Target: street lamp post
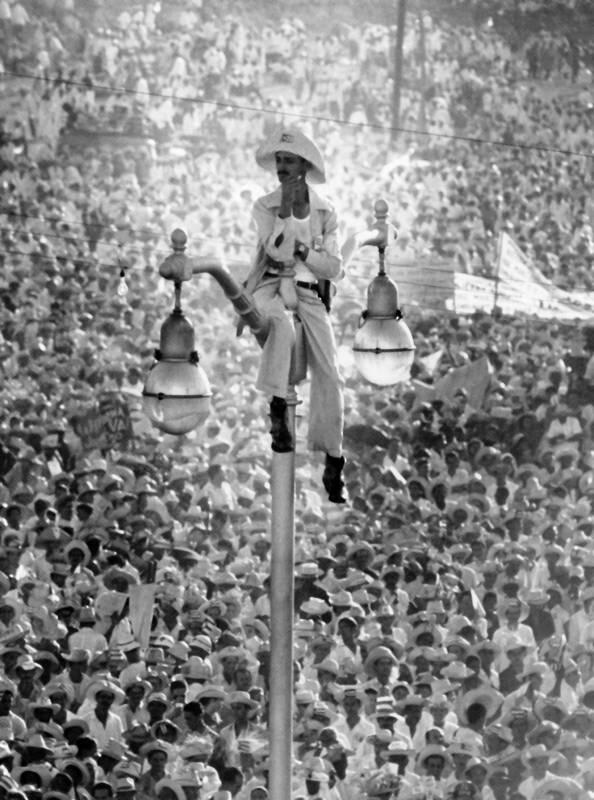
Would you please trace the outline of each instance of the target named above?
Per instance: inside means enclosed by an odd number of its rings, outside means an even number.
[[[271,489],[271,564],[270,587],[271,625],[269,685],[269,732],[270,754],[269,789],[271,799],[291,798],[293,731],[293,639],[294,605],[295,454],[294,449],[290,452],[284,453],[272,452]],[[296,391],[292,388],[287,396],[288,425],[295,443],[295,412],[297,401]]]
[[[394,67],[392,109],[392,141],[395,142],[398,137],[400,122],[401,89],[403,70],[403,52],[407,5],[407,0],[398,0]]]
[[[388,386],[403,382],[408,379],[414,356],[415,348],[411,333],[403,318],[399,305],[398,287],[386,273],[385,266],[385,253],[390,241],[397,239],[397,230],[387,221],[389,206],[383,199],[375,202],[376,227],[367,233],[360,234],[359,245],[372,245],[378,248],[379,268],[378,273],[369,285],[367,293],[367,309],[362,313],[353,346],[356,366],[365,379],[378,386]]]
[[[160,345],[146,380],[143,395],[145,413],[156,427],[166,433],[181,435],[204,423],[209,411],[211,392],[208,378],[199,363],[193,327],[183,313],[181,306],[181,285],[197,274],[210,274],[219,284],[241,318],[251,329],[260,345],[264,344],[268,328],[267,321],[256,308],[253,299],[219,262],[211,259],[190,258],[185,252],[187,236],[177,228],[172,235],[173,253],[165,259],[159,270],[161,276],[174,283],[174,308],[161,327]],[[295,452],[273,453],[271,472],[271,580],[270,585],[271,635],[269,711],[270,762],[269,787],[271,800],[290,800],[292,778],[294,565]],[[376,226],[349,239],[342,250],[346,262],[357,248],[367,245],[376,246],[380,255],[380,272],[370,285],[368,292],[368,308],[363,314],[358,336],[371,325],[374,331],[363,343],[370,341],[369,349],[361,345],[355,357],[364,376],[368,373],[381,385],[376,358],[382,359],[382,369],[394,362],[411,364],[414,347],[410,333],[399,317],[400,326],[383,328],[381,324],[393,322],[397,303],[397,288],[384,272],[384,252],[395,231],[387,222],[388,206],[383,200],[375,204]],[[290,431],[295,441],[295,411],[297,397],[292,384],[287,400]],[[402,380],[405,368],[389,370],[390,381],[396,375]],[[292,374],[296,377],[300,373],[299,364],[293,363]],[[407,350],[401,346],[404,340],[410,345]],[[378,324],[382,334],[380,342],[377,335]]]

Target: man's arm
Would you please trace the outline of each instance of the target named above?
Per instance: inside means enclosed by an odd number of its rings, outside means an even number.
[[[257,231],[258,241],[268,256],[275,261],[292,266],[294,264],[295,234],[293,228],[293,216],[282,218],[276,213],[279,209],[265,205],[261,198],[254,205],[252,215]]]
[[[308,248],[302,259],[306,265],[318,278],[335,281],[343,276],[342,260],[338,244],[337,227],[338,229],[336,212],[332,210],[327,212],[323,227],[323,239],[319,248]]]

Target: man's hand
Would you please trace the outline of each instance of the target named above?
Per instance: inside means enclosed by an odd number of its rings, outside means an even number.
[[[281,206],[279,212],[280,218],[285,218],[294,213],[296,207],[301,210],[307,202],[307,185],[305,179],[305,173],[293,176],[285,176],[281,183]]]
[[[286,177],[281,184],[281,204],[279,212],[279,215],[282,219],[291,216],[294,204],[301,180],[299,176],[292,177]]]
[[[294,256],[304,262],[306,261],[309,255],[309,247],[305,243],[301,241],[296,239],[295,242]]]

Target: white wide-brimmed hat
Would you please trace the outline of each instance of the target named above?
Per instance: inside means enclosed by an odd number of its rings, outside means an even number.
[[[278,127],[271,135],[258,149],[255,156],[257,164],[269,172],[276,172],[275,153],[280,152],[287,152],[301,157],[307,161],[310,165],[307,172],[308,180],[312,183],[325,183],[326,179],[323,156],[315,143],[295,127]]]

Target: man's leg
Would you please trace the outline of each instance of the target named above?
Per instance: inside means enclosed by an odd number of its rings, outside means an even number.
[[[311,374],[310,407],[308,445],[311,450],[321,450],[326,453],[326,462],[323,479],[324,485],[332,502],[343,503],[346,499],[343,494],[342,470],[344,466],[342,451],[344,418],[343,389],[343,382],[338,369],[337,351],[329,315],[318,297],[307,290],[298,289],[299,295],[299,315],[304,328],[308,366]]]
[[[270,408],[272,449],[277,452],[290,452],[293,448],[292,436],[288,426],[287,406],[286,401],[292,356],[295,340],[295,332],[292,314],[285,308],[282,298],[278,295],[279,281],[271,281],[260,286],[254,293],[254,301],[257,308],[269,321],[268,335],[263,345],[256,387],[271,399]]]
[[[270,324],[268,334],[262,349],[260,364],[256,383],[256,387],[270,397],[275,396],[286,398],[290,371],[292,353],[295,341],[295,332],[292,314],[287,311],[278,293],[279,280],[262,284],[253,294],[254,302],[259,311],[268,319]]]

